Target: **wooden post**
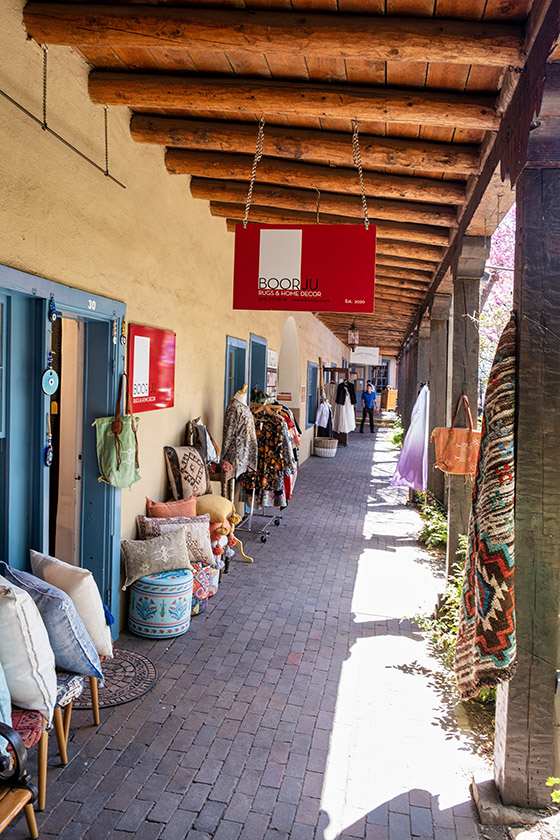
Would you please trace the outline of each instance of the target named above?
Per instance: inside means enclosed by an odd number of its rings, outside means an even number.
[[[453,339],[452,362],[451,406],[453,413],[461,394],[467,394],[475,423],[477,414],[479,337],[477,324],[475,320],[478,316],[480,278],[482,277],[490,243],[483,237],[467,236],[464,240],[463,246],[456,273],[453,282]],[[448,529],[447,552],[447,575],[451,574],[456,566],[459,534],[467,534],[472,492],[472,482],[462,476],[449,475],[448,489]],[[467,425],[466,419],[462,415],[458,425]]]
[[[560,254],[558,244],[560,233],[560,68],[547,63],[544,97],[538,123],[529,135],[528,163],[517,181],[517,219],[514,302],[518,318],[518,378],[516,448],[515,581],[518,662],[515,678],[499,687],[496,720],[495,781],[504,803],[534,808],[550,805],[550,789],[544,785],[548,776],[560,774],[558,763],[559,722],[556,682],[559,663],[560,549],[560,484],[557,477],[560,448]]]
[[[451,295],[438,293],[434,297],[430,319],[429,372],[430,394],[430,432],[437,427],[444,427],[447,423],[447,416],[448,390],[447,386],[448,372],[448,344],[449,322],[451,306]],[[432,443],[429,447],[428,476],[428,489],[434,497],[443,503],[445,494],[445,474],[435,467],[435,450]]]
[[[420,386],[429,381],[430,361],[430,322],[428,318],[424,318],[419,328],[417,365],[416,378],[416,392],[418,393]]]

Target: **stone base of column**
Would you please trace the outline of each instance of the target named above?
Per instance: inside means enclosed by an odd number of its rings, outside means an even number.
[[[550,816],[550,811],[525,808],[503,804],[494,780],[488,780],[481,782],[477,782],[473,779],[470,790],[479,815],[479,819],[482,825],[535,825]]]

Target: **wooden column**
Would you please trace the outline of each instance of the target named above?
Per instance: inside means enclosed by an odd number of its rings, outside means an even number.
[[[459,398],[462,394],[467,394],[475,423],[477,414],[479,340],[477,324],[475,320],[478,316],[480,278],[482,277],[490,243],[483,237],[472,237],[466,236],[464,242],[453,283],[453,331],[451,397],[451,409],[453,414]],[[448,518],[447,573],[451,574],[456,565],[459,534],[467,534],[472,492],[472,483],[463,476],[450,476],[448,480]],[[467,425],[464,415],[460,415],[459,425]]]
[[[409,428],[412,410],[416,398],[417,390],[417,383],[418,341],[416,334],[407,343],[404,349],[401,363],[402,371],[402,382],[399,382],[399,402],[402,421],[406,431]]]
[[[443,427],[447,425],[448,389],[447,385],[448,375],[448,356],[449,322],[451,306],[451,294],[436,294],[432,305],[430,321],[429,368],[430,398],[430,432],[437,427]],[[429,444],[428,476],[428,490],[439,502],[444,502],[445,490],[445,474],[440,470],[435,468],[435,450],[433,444]]]
[[[419,329],[417,359],[416,384],[416,392],[418,393],[421,385],[429,381],[430,361],[430,322],[428,318],[424,318]]]
[[[534,807],[550,806],[550,789],[544,785],[548,776],[559,774],[558,757],[558,701],[555,694],[559,652],[560,562],[560,484],[559,480],[560,438],[560,281],[560,67],[547,64],[545,90],[538,126],[529,135],[528,162],[517,183],[517,219],[514,304],[518,317],[518,378],[516,448],[515,573],[518,664],[515,678],[499,687],[496,720],[495,780],[505,804]]]

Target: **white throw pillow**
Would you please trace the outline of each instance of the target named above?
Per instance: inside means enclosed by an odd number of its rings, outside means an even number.
[[[57,695],[57,682],[54,656],[44,623],[34,602],[29,594],[0,575],[0,661],[14,706],[28,710],[37,710],[51,723]]]
[[[30,557],[33,574],[50,584],[64,591],[71,599],[91,638],[99,656],[113,657],[111,634],[106,622],[105,613],[99,591],[92,574],[89,570],[74,566],[50,556],[31,550]]]

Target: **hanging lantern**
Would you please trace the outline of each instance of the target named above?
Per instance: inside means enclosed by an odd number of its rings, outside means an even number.
[[[351,350],[353,351],[359,343],[359,333],[355,323],[355,319],[353,317],[352,323],[348,331],[348,337],[347,342]]]

